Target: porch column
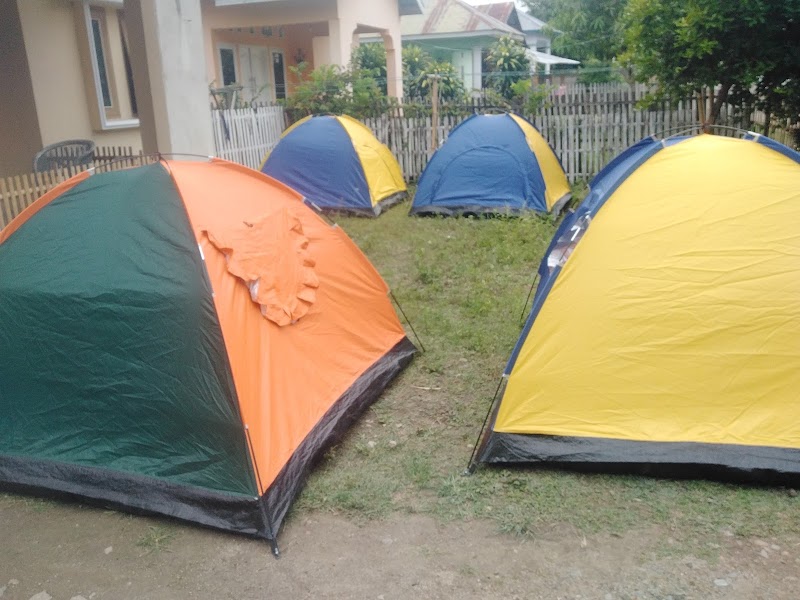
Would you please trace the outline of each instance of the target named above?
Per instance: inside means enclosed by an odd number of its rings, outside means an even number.
[[[401,36],[399,28],[392,30],[388,30],[381,33],[386,51],[387,71],[387,92],[388,96],[402,99],[404,93],[402,76],[403,72],[402,65],[402,55]]]
[[[328,20],[328,25],[329,33],[328,37],[329,47],[329,54],[328,59],[330,64],[345,67],[349,65],[352,55],[356,24],[339,18]],[[315,60],[315,67],[318,66]]]
[[[482,66],[483,62],[482,53],[482,46],[474,46],[472,50],[472,88],[478,90],[482,89]]]
[[[544,74],[549,76],[551,72],[551,65],[549,64],[545,64],[544,69]],[[549,56],[551,53],[551,46],[548,44],[545,49],[545,51]]]
[[[136,92],[143,149],[145,153],[161,152],[165,154],[182,152],[207,156],[214,154],[208,86],[206,74],[204,39],[201,16],[200,0],[123,0],[130,37],[131,62]]]

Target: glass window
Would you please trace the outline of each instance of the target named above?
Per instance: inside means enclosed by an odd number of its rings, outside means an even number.
[[[236,75],[235,54],[233,48],[219,48],[220,57],[220,61],[222,73],[222,85],[225,86],[235,84],[237,79]]]
[[[111,96],[108,73],[105,57],[105,52],[100,20],[92,17],[91,22],[95,53],[95,59],[97,66],[104,107],[109,108],[113,106]]]
[[[136,117],[138,113],[133,74],[131,62],[126,24],[123,11],[118,11],[118,16],[120,28],[120,33],[122,44],[123,58],[127,85],[131,108],[132,116]]]

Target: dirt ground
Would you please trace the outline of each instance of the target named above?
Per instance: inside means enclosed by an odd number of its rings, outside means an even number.
[[[280,537],[282,556],[276,561],[262,542],[167,521],[14,496],[0,497],[0,599],[13,600],[183,599],[317,598],[390,600],[400,598],[666,600],[710,599],[795,599],[800,597],[800,539],[746,539],[724,532],[709,541],[703,557],[688,555],[681,550],[681,541],[668,539],[661,530],[634,530],[618,536],[604,535],[583,537],[567,526],[535,536],[518,537],[498,534],[493,526],[484,522],[452,522],[444,524],[427,517],[413,515],[360,523],[327,514],[298,515],[291,519]]]

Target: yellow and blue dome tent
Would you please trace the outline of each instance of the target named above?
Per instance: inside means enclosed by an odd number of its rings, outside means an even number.
[[[419,180],[410,214],[423,215],[450,215],[504,213],[514,214],[529,211],[557,213],[570,198],[570,188],[564,171],[556,155],[536,128],[522,117],[509,113],[497,115],[473,115],[457,126],[430,160]]]
[[[503,386],[475,456],[485,463],[540,463],[589,469],[781,483],[800,481],[800,173],[800,154],[770,139],[750,134],[744,139],[706,135],[644,140],[615,159],[594,181],[587,199],[559,227],[539,269],[540,280],[527,322],[505,370]]]
[[[351,117],[322,115],[307,117],[299,121],[285,131],[276,147],[266,156],[261,171],[300,192],[306,200],[321,210],[353,213],[368,216],[378,216],[383,209],[404,199],[408,193],[399,164],[389,149],[378,140],[366,126]]]

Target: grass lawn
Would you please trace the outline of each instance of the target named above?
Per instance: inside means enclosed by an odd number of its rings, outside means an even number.
[[[342,444],[332,450],[314,473],[293,512],[297,516],[312,510],[336,512],[362,518],[379,518],[394,513],[425,513],[445,520],[491,519],[501,531],[519,535],[534,535],[549,528],[568,526],[579,535],[586,533],[620,533],[629,529],[656,527],[669,532],[669,537],[692,546],[715,535],[769,536],[800,533],[800,501],[781,488],[761,488],[696,481],[672,481],[630,476],[591,475],[534,468],[506,470],[483,466],[471,477],[461,476],[505,364],[520,333],[520,313],[540,258],[554,231],[555,223],[539,217],[511,219],[448,219],[407,217],[408,205],[404,203],[377,219],[347,218],[336,219],[375,264],[396,295],[427,348],[361,420]]]

